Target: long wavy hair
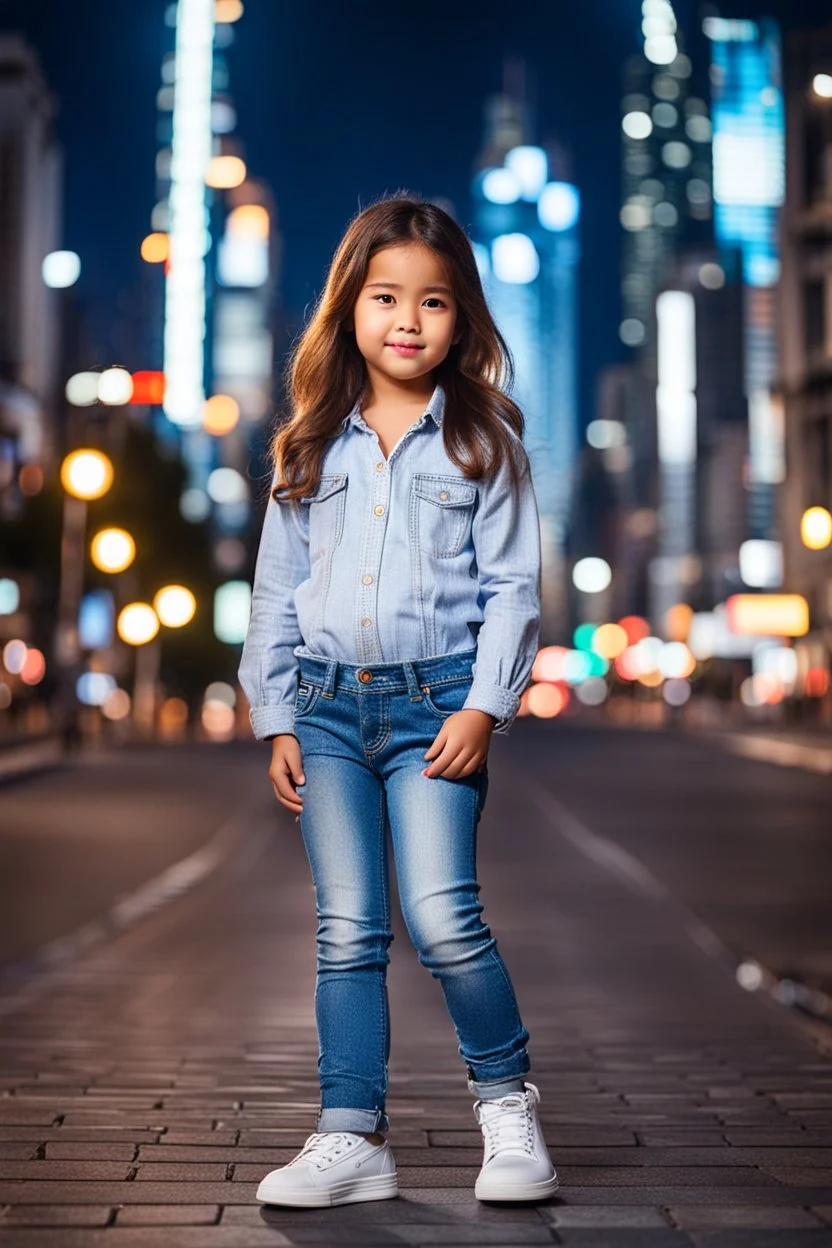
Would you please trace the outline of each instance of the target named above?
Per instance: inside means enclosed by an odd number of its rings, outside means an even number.
[[[275,433],[271,449],[276,480],[272,492],[287,501],[315,492],[326,447],[357,400],[366,396],[367,370],[353,331],[345,329],[365,281],[371,258],[384,248],[417,242],[430,248],[444,261],[458,307],[456,331],[462,335],[433,374],[447,396],[442,429],[446,453],[466,477],[477,478],[491,474],[507,461],[513,486],[518,484],[520,468],[509,428],[522,440],[525,424],[521,409],[504,391],[514,385],[514,365],[508,346],[490,315],[470,241],[464,231],[445,210],[410,193],[384,197],[358,213],[350,223],[334,255],[325,284],[310,321],[294,345],[287,370],[286,397],[291,416]]]

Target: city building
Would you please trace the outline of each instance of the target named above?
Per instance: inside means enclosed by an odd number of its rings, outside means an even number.
[[[832,645],[832,549],[829,516],[832,506],[832,26],[821,30],[791,33],[787,40],[784,70],[787,175],[781,238],[779,400],[784,412],[787,474],[781,489],[780,515],[786,590],[803,595],[809,602],[811,632],[797,643],[801,674],[828,669]]]
[[[164,380],[164,397],[152,416],[159,439],[177,449],[189,475],[181,501],[182,514],[191,521],[211,526],[216,567],[221,574],[240,575],[248,562],[244,539],[256,516],[249,469],[264,421],[272,415],[276,294],[282,257],[276,205],[267,185],[249,174],[237,128],[237,113],[231,91],[229,53],[244,6],[212,0],[182,0],[167,7],[166,18],[174,46],[164,58],[157,100],[159,148],[156,163],[157,196],[151,217],[152,232],[142,245],[145,258],[165,268],[156,288],[157,329],[155,349]]]
[[[44,259],[55,255],[61,232],[62,154],[51,132],[54,103],[35,52],[19,35],[0,36],[0,496],[3,516],[14,508],[17,475],[22,464],[45,465],[54,451],[60,338],[60,290],[46,284],[44,273]]]
[[[508,63],[504,92],[487,101],[485,145],[477,160],[473,185],[475,252],[492,314],[512,353],[515,366],[514,396],[526,415],[526,440],[540,512],[543,567],[541,639],[554,641],[567,624],[564,561],[564,547],[572,500],[572,484],[578,440],[577,353],[577,268],[580,256],[578,233],[580,202],[578,190],[570,179],[566,155],[557,144],[535,145],[531,112],[525,100],[520,66]]]
[[[749,539],[773,541],[778,539],[776,493],[784,474],[782,416],[772,398],[777,369],[777,285],[780,273],[779,215],[785,192],[785,139],[779,27],[772,19],[738,20],[708,16],[702,25],[711,47],[714,190],[714,227],[724,269],[732,278],[738,265],[744,292],[744,377],[749,431],[748,521]]]

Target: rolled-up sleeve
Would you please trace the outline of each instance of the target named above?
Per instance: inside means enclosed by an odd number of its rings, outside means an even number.
[[[464,709],[480,709],[496,718],[493,733],[507,733],[518,713],[521,692],[527,687],[539,642],[541,587],[541,550],[539,513],[526,449],[518,439],[516,447],[521,470],[519,487],[514,488],[506,463],[490,478],[480,483],[480,493],[472,531],[484,617],[478,635],[472,685],[464,704]]]
[[[296,501],[277,502],[270,493],[264,518],[254,575],[251,616],[238,671],[239,679],[250,705],[250,719],[254,737],[262,739],[294,731],[294,708],[297,685],[298,660],[292,650],[303,641],[299,630],[294,598],[295,588],[309,576],[308,520],[304,515],[305,509]]]

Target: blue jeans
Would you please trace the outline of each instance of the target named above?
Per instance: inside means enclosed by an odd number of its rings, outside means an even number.
[[[476,649],[419,660],[358,666],[323,657],[299,656],[300,674],[295,709],[295,731],[301,746],[305,783],[297,787],[304,800],[300,825],[316,891],[318,925],[315,1003],[319,1043],[318,1068],[321,1092],[317,1129],[371,1132],[388,1128],[385,1106],[390,1037],[386,974],[391,940],[386,830],[390,829],[401,909],[420,963],[439,979],[467,1069],[469,1090],[487,1100],[524,1088],[522,1076],[531,1069],[526,1047],[529,1036],[521,1021],[512,984],[489,927],[481,921],[476,874],[476,831],[488,788],[487,764],[467,777],[423,777],[424,754],[447,717],[461,708],[470,686]]]

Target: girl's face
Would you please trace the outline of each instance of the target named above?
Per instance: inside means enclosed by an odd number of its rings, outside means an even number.
[[[459,340],[457,329],[457,306],[446,269],[440,255],[422,244],[410,243],[387,247],[373,257],[353,311],[353,325],[359,350],[366,360],[370,374],[376,369],[395,381],[410,382],[428,374],[444,360],[452,344]]]

